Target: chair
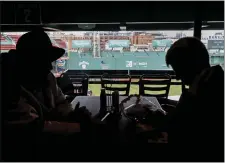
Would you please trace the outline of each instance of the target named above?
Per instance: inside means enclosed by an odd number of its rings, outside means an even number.
[[[87,74],[83,73],[78,73],[80,74],[68,75],[70,79],[72,82],[74,88],[74,92],[76,95],[77,96],[87,96],[88,91],[89,77]]]
[[[163,98],[168,99],[169,89],[170,91],[171,77],[169,75],[165,74],[152,74],[150,75],[143,75],[140,77],[139,86],[139,94],[143,96],[153,96],[157,98]],[[149,92],[146,92],[147,91]]]
[[[57,77],[57,82],[59,87],[61,88],[62,92],[66,95],[66,99],[70,102],[72,102],[75,97],[78,96],[86,96],[88,91],[88,83],[89,77],[85,74],[68,75],[67,73],[63,73],[58,79]]]
[[[107,74],[103,74],[101,78],[101,87],[104,88],[105,88],[106,92],[107,95],[111,95],[111,91],[112,92],[116,90],[119,91],[120,96],[129,96],[131,80],[131,77],[128,75],[115,74],[111,75]],[[123,93],[124,92],[126,93]]]

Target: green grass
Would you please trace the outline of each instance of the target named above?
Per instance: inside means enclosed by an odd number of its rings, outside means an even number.
[[[179,85],[173,85],[170,87],[169,96],[172,96],[181,95],[181,86]],[[87,89],[92,90],[93,96],[98,96],[100,95],[101,85],[99,84],[89,84],[89,88]],[[130,94],[138,94],[139,92],[139,90],[138,85],[131,85],[130,88]],[[118,87],[118,85],[115,86]]]

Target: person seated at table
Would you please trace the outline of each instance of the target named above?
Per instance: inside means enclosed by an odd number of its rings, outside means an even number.
[[[10,139],[14,134],[17,138],[21,138],[20,152],[24,147],[23,143],[30,141],[30,144],[36,141],[34,136],[37,131],[43,131],[46,133],[67,135],[70,133],[85,133],[90,131],[90,122],[91,124],[90,112],[84,107],[75,106],[75,109],[68,103],[60,89],[57,85],[54,75],[50,72],[51,68],[51,62],[63,55],[64,51],[63,49],[52,47],[49,37],[41,30],[29,32],[20,37],[15,50],[11,50],[3,56],[3,83],[3,93],[5,98],[4,111],[4,126],[6,133],[7,142],[12,142],[11,140],[17,141],[14,143],[20,143],[19,139]],[[29,138],[26,133],[35,133]],[[40,58],[44,60],[40,63],[37,62]],[[34,70],[30,74],[28,69]],[[86,136],[88,134],[82,134],[82,136]],[[29,139],[23,139],[24,136]],[[62,140],[64,141],[69,138]],[[19,134],[23,136],[18,136]]]
[[[64,120],[68,121],[71,113],[73,115],[73,109],[70,104],[66,99],[60,88],[58,87],[55,76],[51,73],[52,67],[51,63],[61,57],[65,52],[65,50],[61,48],[53,47],[50,39],[46,33],[41,29],[36,29],[21,36],[18,41],[14,53],[16,53],[17,62],[16,63],[18,72],[21,72],[19,78],[19,84],[23,87],[28,91],[45,107],[44,114],[45,118],[51,120]],[[86,110],[82,112],[88,112]]]
[[[224,114],[224,72],[220,65],[210,67],[209,54],[203,43],[198,39],[194,37],[186,37],[180,39],[174,43],[168,51],[165,58],[167,65],[172,67],[175,72],[177,79],[182,81],[184,84],[189,86],[188,90],[182,93],[181,97],[175,110],[167,115],[170,117],[168,123],[165,127],[168,132],[168,142],[183,145],[192,145],[196,149],[207,146],[206,150],[210,151],[215,150],[209,146],[223,144]]]
[[[207,160],[208,159],[216,158],[222,161],[223,157],[223,150],[219,151],[214,149],[223,148],[224,136],[224,72],[220,65],[210,67],[209,54],[205,46],[199,39],[192,37],[185,37],[175,42],[168,51],[165,58],[167,65],[172,67],[176,74],[177,79],[182,81],[185,85],[189,86],[189,89],[183,92],[175,109],[167,113],[167,115],[161,120],[163,121],[162,126],[154,130],[164,136],[166,142],[171,145],[179,146],[178,150],[187,155],[190,159],[196,153],[195,157]],[[138,126],[144,131],[142,135],[148,137],[148,133],[151,133],[152,129],[147,125],[142,124]],[[189,149],[187,152],[183,151]]]
[[[58,146],[63,143],[71,143],[68,136],[72,136],[73,138],[72,144],[73,143],[81,142],[82,139],[80,134],[81,128],[79,123],[70,123],[54,121],[49,121],[44,119],[43,114],[43,109],[38,100],[27,90],[19,84],[15,69],[15,57],[10,52],[1,54],[2,71],[1,76],[3,80],[2,81],[3,104],[2,106],[3,120],[2,145],[4,153],[3,159],[6,161],[26,161],[31,159],[35,160],[34,156],[35,152],[34,151],[38,149],[37,147],[43,148],[45,143],[47,142],[47,147],[54,144]],[[81,109],[77,106],[75,110]],[[60,135],[62,135],[60,139],[58,139]],[[49,137],[49,135],[53,137]]]

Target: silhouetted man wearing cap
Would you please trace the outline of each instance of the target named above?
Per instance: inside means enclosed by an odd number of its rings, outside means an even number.
[[[172,114],[170,120],[167,125],[168,133],[168,142],[175,145],[179,145],[185,149],[191,148],[188,153],[188,155],[193,154],[193,151],[196,152],[196,157],[201,155],[201,158],[206,160],[214,155],[214,152],[221,153],[217,149],[221,147],[223,148],[224,130],[224,71],[219,65],[211,67],[209,61],[209,55],[207,50],[203,43],[199,39],[192,37],[185,37],[187,38],[182,38],[175,42],[168,51],[166,55],[166,63],[172,67],[176,74],[177,79],[181,80],[184,84],[189,86],[189,89],[182,93],[181,97],[176,108]],[[215,156],[215,160],[220,158]],[[187,151],[183,151],[184,154]]]
[[[5,85],[4,94],[9,93],[6,97],[8,98],[4,110],[4,124],[7,141],[11,143],[15,148],[14,152],[23,159],[32,156],[28,156],[27,152],[31,152],[31,148],[35,148],[33,144],[40,140],[40,138],[36,139],[34,138],[41,133],[59,134],[61,136],[60,141],[68,144],[80,142],[83,143],[84,138],[89,135],[91,121],[90,114],[85,107],[79,107],[79,104],[73,109],[70,104],[66,99],[60,88],[57,85],[55,77],[51,72],[52,68],[52,62],[59,58],[65,53],[64,49],[53,47],[47,34],[43,30],[39,29],[27,33],[21,36],[18,41],[16,46],[16,50],[10,50],[8,54],[5,54],[3,68],[4,66],[4,72]],[[58,143],[57,139],[43,139],[48,143],[52,150],[55,149],[53,145]],[[12,153],[12,149],[9,144],[9,160],[17,157],[11,157]],[[72,138],[64,137],[72,134]],[[6,73],[7,69],[10,74]],[[79,133],[85,133],[80,135]]]
[[[73,121],[77,119],[83,115],[83,118],[87,120],[89,115],[88,111],[84,108],[78,109],[73,110],[70,103],[67,102],[64,95],[61,90],[57,85],[56,80],[54,76],[51,72],[52,68],[52,62],[64,55],[65,50],[57,47],[53,47],[50,39],[46,33],[41,29],[36,29],[21,36],[18,41],[16,47],[16,51],[14,51],[16,54],[17,63],[16,65],[19,77],[18,77],[20,85],[28,92],[34,96],[42,106],[43,113],[45,120],[68,121],[72,120]]]

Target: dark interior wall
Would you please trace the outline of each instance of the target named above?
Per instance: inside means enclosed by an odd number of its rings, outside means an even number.
[[[224,2],[214,1],[204,1],[195,2],[191,1],[187,2],[175,2],[177,1],[169,2],[168,1],[162,2],[163,1],[157,2],[105,2],[66,2],[63,1],[59,2],[40,2],[42,19],[42,23],[67,23],[108,22],[166,22],[193,21],[197,16],[201,16],[202,20],[213,21],[224,21]],[[14,24],[15,20],[15,7],[19,2],[1,2],[1,24]],[[27,1],[22,3],[28,3]]]

